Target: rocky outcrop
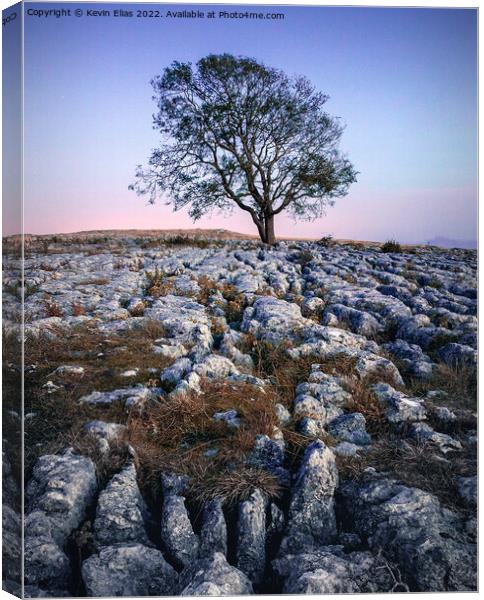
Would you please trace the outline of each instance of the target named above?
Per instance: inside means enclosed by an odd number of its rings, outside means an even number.
[[[388,563],[383,559],[368,552],[355,552],[345,553],[341,546],[322,546],[313,551],[301,554],[287,555],[274,561],[273,566],[276,573],[283,583],[282,592],[288,594],[331,594],[354,593],[377,593],[395,591],[405,591],[405,585],[399,588]]]
[[[183,490],[183,481],[176,476],[165,476],[163,479],[163,487],[164,495],[160,526],[162,542],[169,556],[174,563],[179,566],[186,566],[193,562],[198,556],[199,548],[199,538],[194,532],[188,513],[183,496],[179,495]]]
[[[146,522],[148,518],[148,510],[139,490],[136,478],[136,472],[134,464],[128,464],[120,473],[116,474],[99,496],[94,523],[95,542],[100,546],[106,546],[118,544],[135,543],[146,544],[148,540],[146,529]]]
[[[246,575],[234,567],[228,564],[222,553],[216,553],[209,558],[202,559],[191,564],[181,573],[179,583],[179,595],[184,596],[209,596],[240,595],[251,594],[253,590],[251,582]]]
[[[329,544],[333,542],[337,532],[334,505],[334,493],[338,483],[338,473],[333,452],[321,441],[317,440],[308,446],[292,488],[287,525],[281,547],[281,553],[297,553],[307,549]]]
[[[26,489],[27,505],[30,511],[25,520],[25,583],[47,588],[66,589],[70,574],[70,564],[64,549],[68,536],[80,525],[86,514],[86,510],[93,502],[97,489],[95,469],[91,460],[74,454],[72,450],[68,450],[62,455],[45,455],[38,460],[33,471],[33,476]]]
[[[103,548],[96,554],[84,561],[82,565],[82,576],[87,595],[92,597],[135,596],[164,596],[173,595],[177,587],[178,576],[175,570],[167,563],[159,550],[139,544],[123,544]]]
[[[248,499],[239,504],[237,530],[237,538],[236,565],[238,569],[247,575],[252,582],[256,583],[260,583],[264,574],[266,558],[266,512],[268,503],[267,499],[260,490],[255,490]]]
[[[345,509],[350,516],[355,529],[375,552],[381,551],[398,565],[402,575],[412,591],[467,591],[476,589],[476,547],[469,540],[465,532],[463,519],[453,512],[442,507],[435,496],[415,488],[410,488],[391,480],[380,479],[360,485],[352,483],[344,484],[340,490]]]
[[[132,460],[98,489],[93,462],[71,451],[39,458],[26,489],[27,508],[25,550],[26,596],[68,596],[81,590],[89,595],[212,595],[261,593],[358,593],[473,590],[475,586],[477,480],[475,474],[476,424],[472,406],[459,407],[459,385],[446,392],[441,384],[444,373],[466,374],[469,390],[477,356],[476,253],[426,248],[387,254],[370,245],[335,244],[327,247],[311,242],[281,242],[268,249],[246,240],[169,246],[127,236],[119,244],[113,239],[93,244],[54,242],[60,252],[31,251],[25,258],[25,335],[53,342],[90,330],[104,342],[59,359],[38,386],[44,396],[58,401],[64,394],[71,407],[97,415],[81,431],[101,466]],[[252,477],[241,481],[243,501],[225,504],[222,497],[195,504],[185,478],[165,473],[144,498],[138,485],[155,464],[144,465],[143,446],[129,447],[130,428],[114,422],[134,415],[143,421],[151,409],[196,394],[212,383],[254,386],[275,401],[274,416],[243,445],[243,463],[223,465],[230,470],[242,465]],[[435,494],[456,506],[452,512],[430,493],[388,478],[400,476],[393,456],[428,459],[451,474],[444,494],[437,484]],[[6,588],[16,590],[19,518],[13,507],[19,495],[9,475],[4,482],[5,498]],[[214,429],[241,441],[250,415],[230,400],[207,415]],[[19,310],[15,293],[4,294],[7,331],[15,325],[8,319]],[[294,391],[271,361],[273,353],[292,377],[292,366],[299,377]],[[113,385],[89,384],[94,362],[96,374],[108,373]],[[146,342],[138,362],[130,354],[131,337]],[[201,456],[215,458],[223,448],[202,442]],[[26,416],[31,427],[43,427],[41,411],[34,410]],[[393,452],[388,464],[378,454],[386,450]],[[279,399],[272,396],[276,382],[282,386]],[[179,444],[184,451],[192,442],[184,438]],[[83,561],[80,575],[76,566],[80,553]],[[118,366],[118,355],[130,358]],[[425,488],[432,489],[431,471]],[[401,477],[411,482],[405,467]],[[82,538],[80,550],[72,548]]]

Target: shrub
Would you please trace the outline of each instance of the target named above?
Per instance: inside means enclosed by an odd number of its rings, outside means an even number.
[[[165,238],[163,241],[165,245],[172,246],[189,246],[204,249],[211,245],[211,241],[203,238],[192,237],[185,235],[178,234],[172,237]]]
[[[402,253],[402,248],[400,244],[396,241],[394,240],[387,240],[381,247],[381,251],[385,253]]]
[[[334,246],[335,243],[331,234],[330,234],[323,236],[317,243],[318,245],[326,248]]]

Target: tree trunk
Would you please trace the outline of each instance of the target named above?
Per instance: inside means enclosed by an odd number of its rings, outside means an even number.
[[[276,240],[275,236],[274,221],[274,215],[270,215],[265,218],[265,238],[264,243],[271,245],[275,244]]]

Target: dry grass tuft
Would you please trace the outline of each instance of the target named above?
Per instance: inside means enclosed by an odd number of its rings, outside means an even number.
[[[247,469],[246,462],[247,456],[254,446],[257,434],[272,435],[278,423],[275,408],[277,397],[271,389],[265,390],[247,384],[204,381],[200,394],[191,393],[171,399],[161,399],[159,404],[143,410],[133,411],[130,417],[128,428],[129,441],[137,453],[143,478],[148,486],[155,484],[162,472],[174,472],[188,476],[190,483],[189,491],[193,500],[197,501],[211,497],[220,496],[228,503],[242,498],[255,487],[263,487],[270,496],[276,495],[276,480],[268,473],[261,474],[258,469]],[[231,427],[226,423],[213,418],[214,413],[234,409],[241,423],[238,428]]]
[[[351,395],[351,399],[346,403],[345,408],[348,412],[359,412],[365,417],[366,423],[366,428],[369,434],[378,438],[388,435],[390,431],[390,427],[385,416],[385,410],[382,404],[369,389],[367,381],[361,380],[355,381],[353,380],[347,384],[347,388]]]
[[[406,440],[388,439],[376,442],[369,452],[353,457],[345,457],[337,456],[337,463],[340,473],[343,477],[360,481],[365,479],[365,468],[371,467],[396,479],[409,486],[418,488],[436,495],[443,504],[451,508],[462,509],[461,502],[456,493],[454,484],[457,477],[461,476],[476,475],[476,456],[464,451],[455,452],[445,457],[438,453],[432,444]]]
[[[173,282],[160,270],[156,267],[155,271],[146,271],[145,274],[147,278],[148,282],[145,291],[146,296],[158,297],[165,296],[169,294],[173,291]]]
[[[107,278],[88,278],[84,280],[83,280],[78,283],[78,285],[95,285],[102,286],[106,285],[110,283],[110,280]],[[96,253],[95,251],[94,254]]]
[[[258,489],[269,498],[276,498],[280,496],[282,491],[279,481],[276,477],[265,470],[247,467],[243,467],[236,470],[227,470],[216,473],[209,472],[203,473],[203,476],[193,477],[189,489],[189,494],[194,500],[200,504],[214,498],[223,498],[225,505],[233,505],[248,498],[252,492]]]
[[[85,315],[85,309],[81,304],[77,303],[73,303],[71,307],[73,316],[80,316]]]
[[[70,444],[76,452],[89,457],[93,462],[95,466],[97,479],[100,487],[104,487],[115,474],[119,472],[130,458],[130,454],[127,443],[124,436],[117,440],[110,441],[108,451],[101,451],[97,437],[91,434],[85,434],[80,431],[72,430],[69,434]]]
[[[46,300],[44,306],[48,317],[62,317],[65,315],[64,314],[61,308],[58,303],[51,299],[47,299],[49,300]]]
[[[428,391],[435,390],[440,390],[448,394],[443,401],[444,405],[450,408],[477,411],[477,370],[474,366],[465,364],[449,366],[440,362],[428,380],[420,380],[412,379],[406,383],[411,395],[418,396],[424,396]]]
[[[338,377],[352,377],[355,373],[355,368],[358,358],[355,356],[349,356],[345,354],[338,354],[324,358],[319,358],[313,361],[320,365],[320,369],[327,374]]]
[[[227,283],[217,282],[206,276],[202,276],[198,278],[198,283],[200,290],[197,297],[197,301],[204,306],[208,305],[211,297],[218,292],[222,295],[224,301],[220,303],[220,307],[224,310],[226,319],[229,323],[241,321],[246,305],[244,294],[240,293],[235,286]]]

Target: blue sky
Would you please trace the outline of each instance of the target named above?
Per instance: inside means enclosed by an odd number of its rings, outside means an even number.
[[[235,213],[228,219],[215,215],[193,225],[185,213],[174,213],[162,203],[152,207],[127,190],[136,164],[144,162],[159,138],[150,123],[154,108],[149,80],[174,60],[195,61],[209,53],[227,52],[254,57],[290,73],[307,75],[320,90],[331,95],[326,109],[347,123],[341,146],[360,173],[350,192],[316,222],[295,224],[288,216],[278,219],[276,233],[316,237],[328,232],[338,237],[379,240],[423,241],[438,236],[471,240],[477,238],[477,14],[475,10],[294,7],[265,6],[264,10],[284,13],[284,20],[268,21],[105,17],[25,18],[25,124],[27,133],[25,151],[26,231],[40,233],[93,229],[130,228],[222,227],[240,231],[254,231],[246,216]],[[115,5],[55,3],[55,8],[92,8],[114,10]],[[179,5],[178,10],[221,10],[221,6]],[[52,9],[52,4],[26,3],[26,9]],[[131,5],[134,11],[155,6]],[[163,12],[178,7],[162,5]],[[255,10],[242,4],[237,10]]]

